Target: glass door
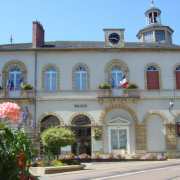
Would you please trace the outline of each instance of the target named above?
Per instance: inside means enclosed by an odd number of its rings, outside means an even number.
[[[72,131],[74,131],[76,135],[75,138],[76,138],[75,142],[72,146],[72,153],[73,153],[77,156],[78,156],[85,153],[89,155],[91,155],[91,127],[72,127]]]

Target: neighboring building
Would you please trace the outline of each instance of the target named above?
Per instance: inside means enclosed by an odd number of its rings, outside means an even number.
[[[62,148],[62,154],[67,154],[71,151],[77,155],[84,153],[92,154],[98,152],[102,154],[128,154],[137,153],[143,155],[147,153],[166,153],[173,157],[179,157],[180,153],[180,137],[176,136],[176,122],[180,122],[180,46],[172,44],[172,36],[173,30],[169,27],[161,24],[161,11],[153,6],[146,11],[147,26],[138,32],[137,36],[140,42],[124,42],[124,29],[104,29],[105,37],[105,42],[87,41],[64,41],[44,42],[44,30],[41,24],[35,20],[33,23],[33,43],[0,45],[0,75],[1,73],[0,84],[5,88],[0,92],[1,102],[6,101],[16,102],[22,107],[21,110],[28,106],[31,114],[28,118],[36,123],[36,132],[42,131],[52,124],[70,128],[76,132],[76,142],[72,147]],[[119,82],[124,73],[129,83],[137,83],[138,89],[129,90],[121,88]],[[23,75],[25,84],[30,84],[35,87],[35,91],[24,91],[20,90],[20,79]],[[102,141],[96,141],[92,140],[92,132],[94,128],[98,128],[102,130]],[[105,83],[111,85],[112,78],[114,82],[114,86],[109,90],[103,90],[98,88],[99,84]],[[6,84],[8,76],[13,83],[13,87],[5,90]],[[169,111],[169,102],[173,98],[175,102],[173,108]],[[31,132],[27,128],[25,132]]]

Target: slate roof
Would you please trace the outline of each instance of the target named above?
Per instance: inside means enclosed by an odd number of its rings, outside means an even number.
[[[53,50],[74,49],[112,49],[110,48],[104,47],[104,42],[102,41],[53,41],[49,42],[45,42],[45,45],[43,46],[36,47],[32,47],[32,43],[26,43],[14,44],[10,44],[0,45],[0,51],[11,50],[30,50],[37,49],[46,50],[53,49]],[[125,46],[119,49],[180,49],[180,46],[178,45],[167,43],[149,42],[125,42]]]

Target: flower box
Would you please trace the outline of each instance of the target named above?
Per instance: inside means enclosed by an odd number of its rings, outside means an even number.
[[[137,85],[134,83],[126,85],[126,88],[129,89],[137,89]]]
[[[22,90],[32,90],[33,88],[34,87],[28,84],[27,85],[23,85],[22,88]]]
[[[99,87],[101,89],[110,89],[110,85],[106,84],[100,84]]]

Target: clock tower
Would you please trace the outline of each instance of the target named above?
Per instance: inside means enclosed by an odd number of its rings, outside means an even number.
[[[124,47],[124,30],[126,29],[103,29],[103,30],[105,34],[105,47],[115,48],[119,48]]]

